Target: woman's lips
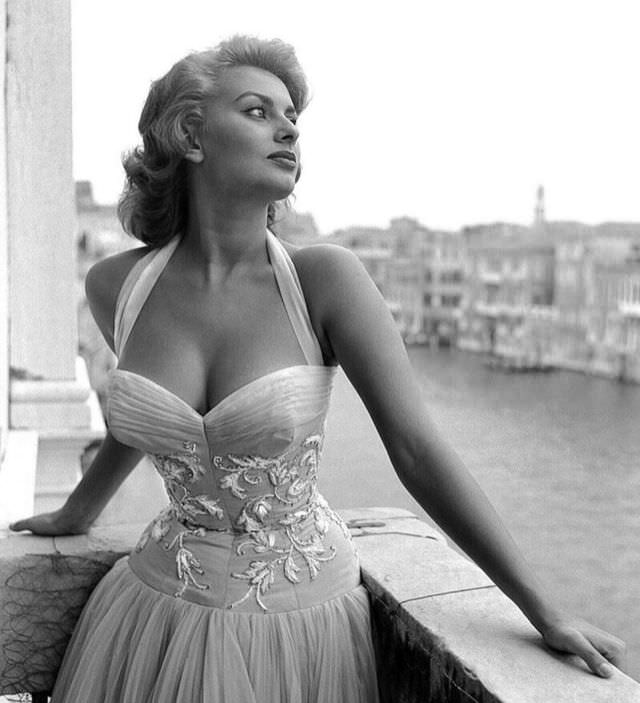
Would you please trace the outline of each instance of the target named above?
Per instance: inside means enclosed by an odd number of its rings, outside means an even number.
[[[276,152],[269,155],[268,158],[279,165],[290,170],[295,170],[297,167],[297,160],[295,155],[291,152]]]

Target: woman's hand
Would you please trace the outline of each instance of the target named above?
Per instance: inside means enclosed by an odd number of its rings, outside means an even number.
[[[141,451],[120,443],[112,436],[111,432],[107,432],[98,452],[80,482],[74,489],[62,508],[52,512],[39,514],[13,523],[8,527],[13,531],[30,530],[33,534],[47,536],[85,534],[121,484],[144,455]]]
[[[8,526],[13,531],[17,531],[30,530],[34,535],[51,536],[82,534],[86,533],[90,526],[75,518],[70,515],[62,508],[52,512],[39,514],[32,517],[16,521]]]
[[[561,618],[541,632],[546,644],[556,651],[575,654],[582,658],[593,672],[605,678],[613,675],[614,670],[611,664],[619,668],[624,664],[625,645],[622,640],[584,621],[577,619]]]

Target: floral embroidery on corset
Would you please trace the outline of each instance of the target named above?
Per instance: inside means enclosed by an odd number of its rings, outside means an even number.
[[[350,535],[342,520],[333,512],[316,490],[317,468],[323,435],[311,435],[304,440],[295,454],[275,457],[264,457],[256,455],[240,455],[212,456],[211,460],[215,468],[226,473],[219,479],[219,488],[228,490],[238,499],[247,499],[247,491],[242,482],[254,486],[264,483],[270,491],[246,500],[236,521],[237,528],[248,536],[236,546],[237,555],[245,555],[250,549],[256,554],[276,554],[275,559],[254,559],[243,572],[230,574],[235,578],[248,581],[249,589],[243,597],[233,603],[229,607],[240,605],[252,595],[263,610],[269,610],[262,598],[267,594],[276,577],[276,570],[281,568],[286,579],[295,584],[300,582],[299,574],[305,564],[311,581],[318,575],[321,563],[335,558],[335,547],[325,547],[323,540],[328,530],[328,519],[339,525],[348,540]],[[284,505],[293,506],[306,497],[305,501],[297,510],[274,517],[274,508]]]
[[[209,515],[219,519],[224,519],[224,512],[217,500],[204,495],[191,495],[186,485],[195,482],[205,474],[205,470],[197,453],[197,446],[195,442],[184,441],[183,446],[186,451],[165,455],[151,454],[150,459],[164,480],[166,490],[176,518],[183,522],[196,523],[197,515]]]
[[[144,532],[135,548],[136,553],[142,551],[150,538],[168,550],[176,549],[176,560],[177,574],[182,584],[174,597],[182,597],[189,584],[201,590],[209,589],[208,585],[199,583],[194,574],[204,575],[204,571],[200,563],[190,550],[184,546],[184,538],[188,535],[201,537],[205,535],[205,529],[196,523],[198,515],[210,515],[219,519],[224,519],[224,513],[217,500],[204,495],[191,496],[185,484],[194,483],[206,473],[197,453],[197,446],[195,442],[184,441],[183,446],[185,451],[166,455],[150,454],[151,461],[162,477],[171,504],[163,509]],[[164,541],[175,519],[187,528],[182,530],[169,542]]]

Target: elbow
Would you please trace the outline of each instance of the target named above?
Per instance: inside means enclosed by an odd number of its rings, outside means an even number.
[[[410,437],[404,437],[401,442],[394,443],[394,446],[388,451],[397,476],[403,485],[413,494],[415,489],[425,484],[427,479],[425,458],[421,443]]]
[[[394,446],[390,457],[397,475],[402,484],[426,512],[431,512],[434,495],[442,483],[447,481],[447,472],[449,464],[445,455],[441,449],[437,436],[421,433],[417,435],[409,435]]]

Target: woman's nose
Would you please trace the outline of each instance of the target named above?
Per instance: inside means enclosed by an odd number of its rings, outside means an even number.
[[[277,141],[288,142],[294,144],[296,143],[299,137],[299,131],[296,125],[288,119],[285,119],[279,127],[276,136]]]

